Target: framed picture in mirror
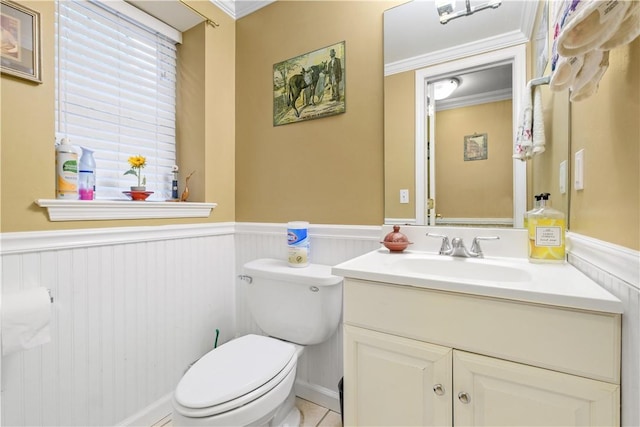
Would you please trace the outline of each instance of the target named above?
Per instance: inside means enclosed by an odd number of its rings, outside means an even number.
[[[488,147],[487,134],[485,133],[483,134],[476,134],[464,136],[464,161],[482,160],[486,160],[488,157]]]
[[[1,73],[8,74],[42,84],[41,74],[40,45],[40,13],[8,0],[2,0],[0,4],[1,54]]]

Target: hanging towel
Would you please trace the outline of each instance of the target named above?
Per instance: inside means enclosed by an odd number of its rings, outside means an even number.
[[[585,56],[585,63],[577,77],[574,85],[572,86],[570,100],[573,102],[581,101],[596,93],[599,83],[608,67],[609,63],[609,51],[604,51],[596,50],[589,53]]]
[[[513,159],[527,160],[528,156],[532,149],[533,142],[532,137],[533,105],[532,97],[531,82],[529,82],[525,89],[520,115],[520,119],[516,135],[516,141],[514,145],[514,152]]]
[[[556,91],[561,91],[570,87],[574,84],[577,75],[583,66],[584,60],[584,56],[574,56],[567,58],[560,56],[559,55],[555,68],[552,73],[550,83],[551,90]]]
[[[631,42],[640,35],[640,1],[636,0],[632,1],[620,26],[617,32],[602,45],[599,48],[603,50],[610,50]]]
[[[559,55],[566,57],[583,55],[592,50],[597,49],[617,33],[625,17],[631,2],[622,0],[573,0],[570,5],[565,18],[564,25],[559,34],[557,47]]]
[[[534,86],[533,109],[533,115],[532,138],[533,145],[532,156],[540,154],[545,151],[545,134],[543,113],[542,100],[542,90],[540,86]]]
[[[541,96],[541,89],[539,85],[533,87],[531,80],[526,87],[523,101],[520,120],[517,132],[513,158],[525,161],[545,151],[545,143],[544,126]]]
[[[582,55],[578,56],[564,57],[559,55],[558,50],[558,38],[566,22],[572,3],[571,1],[554,2],[556,5],[554,12],[553,31],[553,37],[551,59],[551,73],[550,88],[554,91],[561,91],[567,89],[574,83],[575,79],[583,64],[584,59]]]

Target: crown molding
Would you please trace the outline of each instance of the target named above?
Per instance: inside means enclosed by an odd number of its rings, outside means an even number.
[[[465,107],[487,103],[491,102],[495,102],[512,99],[512,89],[509,88],[473,95],[441,100],[436,102],[436,111],[441,111],[463,107]]]
[[[386,64],[384,72],[385,76],[423,68],[450,61],[468,57],[478,55],[492,51],[510,47],[525,43],[529,40],[528,36],[519,31],[514,31],[479,40],[451,48],[443,49],[392,63]]]
[[[274,2],[276,0],[256,0],[252,1],[226,0],[209,0],[227,14],[234,19],[239,19],[252,13]]]

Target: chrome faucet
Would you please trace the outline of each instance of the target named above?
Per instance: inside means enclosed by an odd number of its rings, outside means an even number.
[[[473,239],[471,248],[467,250],[462,239],[463,238],[455,237],[450,242],[448,236],[431,233],[427,233],[425,236],[432,237],[442,238],[442,244],[439,253],[441,255],[445,255],[457,257],[464,257],[483,258],[484,256],[480,244],[480,240],[498,240],[499,236],[478,236]]]

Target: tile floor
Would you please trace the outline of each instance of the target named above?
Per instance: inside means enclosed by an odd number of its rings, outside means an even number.
[[[296,397],[296,405],[302,413],[302,418],[301,427],[342,427],[341,417],[340,414],[306,400]],[[172,427],[171,415],[169,415],[153,424],[153,427]]]

